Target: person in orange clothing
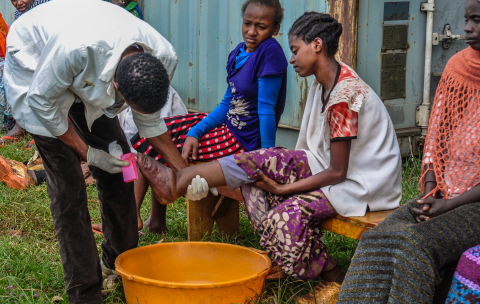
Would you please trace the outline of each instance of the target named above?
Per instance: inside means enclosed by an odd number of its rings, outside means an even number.
[[[8,25],[3,18],[2,14],[0,12],[0,57],[4,58],[6,54],[6,38],[9,30],[9,26]]]
[[[2,14],[0,12],[0,126],[2,125],[4,120],[5,114],[4,114],[6,107],[6,101],[5,94],[3,86],[3,73],[4,59],[6,55],[6,39],[9,29],[8,25],[3,18]]]

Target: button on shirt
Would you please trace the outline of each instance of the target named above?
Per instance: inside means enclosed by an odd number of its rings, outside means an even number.
[[[68,129],[68,112],[74,101],[83,102],[86,108],[86,118],[89,128],[97,118],[103,115],[112,118],[128,106],[121,95],[114,90],[113,84],[115,72],[124,50],[135,43],[160,60],[172,79],[177,63],[176,53],[171,44],[152,27],[122,8],[107,2],[95,0],[56,0],[41,5],[30,11],[13,23],[7,39],[7,52],[5,72],[5,89],[17,123],[30,133],[50,137],[62,136]],[[159,112],[151,114],[144,114],[134,111],[133,117],[142,137],[151,138],[167,132],[167,128]]]

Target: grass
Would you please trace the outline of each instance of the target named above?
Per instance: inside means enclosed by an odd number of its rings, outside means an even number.
[[[59,255],[58,245],[49,208],[50,203],[45,185],[35,186],[23,191],[13,190],[0,183],[0,303],[51,303],[54,296],[60,296],[64,299],[61,303],[69,303],[64,288],[62,267]],[[154,244],[163,239],[166,242],[187,241],[187,224],[186,204],[184,199],[179,199],[176,203],[168,206],[167,224],[169,232],[162,235],[151,234],[144,230],[145,235],[140,238],[139,246]],[[311,280],[303,282],[291,277],[281,281],[267,283],[262,298],[274,296],[277,303],[293,303],[293,299],[310,291],[319,281]],[[357,245],[355,241],[326,231],[325,241],[330,253],[343,270],[347,270]],[[240,222],[240,236],[225,238],[214,232],[208,240],[259,248],[259,238],[252,230],[244,209],[241,207]],[[417,184],[420,173],[421,158],[412,157],[403,164],[403,202],[418,195],[419,189]],[[34,152],[20,149],[27,141],[26,139],[21,142],[10,146],[0,147],[0,156],[20,161],[28,160]],[[100,210],[96,187],[91,186],[87,187],[90,214],[94,222],[100,222]],[[104,303],[126,303],[123,294],[121,286],[117,286],[116,290],[104,298]],[[150,208],[150,194],[147,195],[141,211],[143,220],[147,218]],[[103,237],[96,235],[97,246],[99,251]],[[22,236],[10,235],[13,230],[22,232]]]

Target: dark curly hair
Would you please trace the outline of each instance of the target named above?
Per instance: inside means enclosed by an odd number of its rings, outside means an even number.
[[[307,43],[311,43],[316,37],[321,38],[323,42],[327,45],[327,51],[330,56],[334,56],[338,50],[340,37],[343,32],[343,27],[336,19],[327,14],[315,12],[306,12],[296,20],[292,26],[288,34],[289,36],[296,36]]]
[[[279,0],[247,0],[242,6],[241,10],[243,18],[243,16],[249,4],[254,3],[255,3],[262,6],[270,7],[274,8],[274,17],[273,15],[274,26],[278,26],[279,24],[280,26],[283,21],[284,17],[284,9],[281,4]]]
[[[119,63],[116,74],[116,80],[119,86],[119,90],[128,103],[136,104],[144,113],[153,113],[161,110],[167,101],[170,82],[168,74],[161,61],[150,54],[142,52],[130,56],[124,59]]]

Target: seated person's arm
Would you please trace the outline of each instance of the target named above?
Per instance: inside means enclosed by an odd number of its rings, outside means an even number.
[[[255,185],[264,190],[279,196],[285,196],[297,193],[313,191],[329,185],[333,185],[341,183],[346,180],[348,169],[351,144],[351,140],[346,140],[344,141],[336,141],[331,143],[331,148],[330,152],[331,160],[330,167],[323,171],[306,179],[300,180],[294,183],[283,185],[278,184],[274,181],[267,177],[260,171],[258,172],[261,179],[261,181],[256,183]]]
[[[137,111],[132,108],[132,115],[140,136],[146,138],[152,146],[162,157],[169,166],[169,167],[175,171],[179,171],[187,166],[187,164],[181,156],[172,140],[167,127],[163,119],[160,115],[160,111],[152,114],[145,114]]]
[[[480,185],[478,185],[473,188],[454,198],[450,199],[439,199],[434,196],[430,196],[424,199],[416,201],[421,205],[421,208],[413,208],[413,210],[417,215],[417,222],[422,222],[441,215],[453,210],[457,208],[468,204],[480,202]],[[429,174],[431,171],[431,175],[436,176],[432,170],[426,173]],[[427,178],[430,176],[427,174]],[[425,193],[429,193],[426,190]],[[425,179],[428,181],[430,179]]]
[[[276,131],[277,126],[276,121],[276,114],[275,109],[282,83],[283,75],[276,76],[266,76],[258,79],[258,112],[260,123],[261,148],[268,148],[275,147]]]
[[[426,195],[433,191],[436,187],[437,185],[436,178],[435,174],[433,170],[433,164],[429,164],[424,166],[428,166],[429,170],[426,172],[425,177],[425,182],[424,186],[425,192],[424,190],[424,195]],[[434,192],[432,195],[432,196],[436,196]]]
[[[230,85],[229,85],[222,101],[214,110],[201,121],[189,130],[182,152],[182,157],[187,161],[191,152],[192,156],[192,160],[196,160],[199,145],[199,141],[203,135],[221,125],[227,120],[227,114],[229,110],[229,106],[231,101],[233,97],[232,91]]]
[[[259,172],[262,181],[255,184],[260,188],[274,194],[283,196],[303,192],[314,191],[326,186],[338,184],[344,182],[346,178],[348,170],[351,145],[352,141],[357,138],[358,126],[358,113],[349,109],[347,103],[340,103],[328,108],[330,119],[336,123],[330,125],[330,166],[325,170],[308,178],[301,180],[291,184],[283,185],[278,184],[264,175],[262,172]]]

